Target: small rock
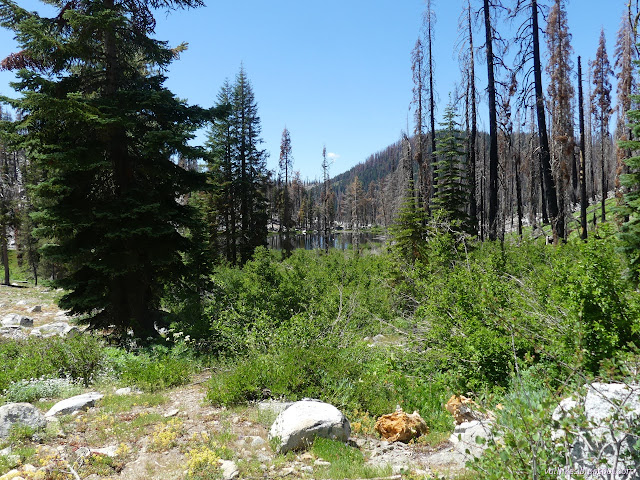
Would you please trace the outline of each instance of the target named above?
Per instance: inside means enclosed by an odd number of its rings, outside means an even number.
[[[295,469],[291,467],[287,467],[280,470],[280,475],[284,477],[292,474],[295,472]]]
[[[259,448],[267,444],[266,443],[266,442],[262,437],[258,436],[249,436],[245,437],[245,442],[254,448]]]
[[[46,324],[36,328],[31,332],[34,336],[39,334],[45,338],[57,335],[61,337],[72,337],[78,335],[80,332],[76,326],[72,326],[65,322],[61,321],[53,323]]]
[[[10,455],[6,455],[6,460],[10,468],[14,468],[19,466],[21,462],[21,457],[18,455],[12,454],[8,454]]]
[[[22,467],[23,472],[32,473],[37,471],[37,468],[31,464],[27,464]]]
[[[79,447],[75,452],[75,453],[78,458],[85,458],[90,456],[91,454],[91,450],[87,447]]]
[[[396,442],[398,441],[406,443],[413,439],[429,432],[427,425],[416,411],[412,414],[407,414],[400,409],[393,413],[381,416],[377,421],[375,425],[375,429],[382,437],[390,442]]]
[[[317,466],[329,466],[332,464],[329,462],[325,461],[321,459],[318,459],[314,461],[314,465]]]
[[[24,300],[19,300],[21,301],[17,301],[16,304],[18,306],[22,306],[26,305],[27,302]]]
[[[12,452],[12,451],[11,447],[7,447],[3,449],[0,449],[0,456],[7,456],[11,454]]]
[[[315,457],[311,454],[307,452],[299,456],[299,459],[303,461],[309,461],[314,460]]]
[[[11,470],[5,474],[1,476],[0,475],[0,480],[7,480],[12,479],[12,480],[16,479],[20,472],[18,470],[14,469],[12,470]]]
[[[33,319],[19,314],[9,314],[4,316],[0,322],[1,325],[6,327],[10,326],[33,327]]]
[[[313,467],[309,466],[303,466],[299,469],[302,471],[308,473],[313,473]]]
[[[220,460],[220,464],[223,476],[223,480],[232,480],[238,477],[239,471],[235,462],[227,460]]]
[[[163,415],[164,418],[169,418],[177,415],[180,411],[179,409],[175,408],[168,411],[164,414]]]
[[[39,313],[42,311],[42,307],[39,305],[38,305],[31,307],[28,311],[31,313]]]
[[[46,416],[53,416],[59,414],[70,414],[74,412],[79,412],[95,405],[95,402],[103,397],[104,395],[94,392],[84,394],[75,396],[59,402],[54,405],[46,414]]]
[[[113,458],[114,457],[116,457],[116,453],[118,448],[118,446],[109,446],[107,447],[100,448],[94,449],[90,449],[91,454],[95,454],[102,455]]]
[[[8,326],[0,327],[0,337],[15,340],[22,340],[27,338],[26,334],[22,327],[16,325],[14,326]]]
[[[478,411],[480,407],[471,399],[462,395],[453,395],[448,401],[445,406],[446,410],[453,416],[458,425],[464,422],[468,422],[476,420],[485,420],[488,416]]]

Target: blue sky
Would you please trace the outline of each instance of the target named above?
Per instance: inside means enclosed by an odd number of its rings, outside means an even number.
[[[332,157],[331,176],[340,173],[397,140],[410,121],[411,82],[410,55],[419,31],[424,0],[238,0],[234,1],[206,0],[207,8],[157,13],[156,37],[176,45],[182,41],[190,43],[188,49],[168,72],[167,86],[180,97],[205,107],[212,105],[225,78],[233,80],[242,62],[253,86],[263,127],[264,148],[270,153],[269,168],[277,167],[281,134],[285,126],[290,129],[295,169],[310,180],[320,177],[323,144]],[[616,33],[626,4],[626,0],[569,0],[567,7],[575,54],[583,56],[583,68],[595,54],[601,26],[606,30],[608,53],[612,61]],[[435,37],[436,87],[441,103],[446,102],[460,76],[457,60],[458,20],[465,0],[432,0],[437,18]],[[16,49],[10,31],[0,31],[0,56],[4,57]],[[0,94],[14,95],[8,84],[14,75],[0,71]],[[17,0],[26,8],[43,12],[42,3],[35,0]],[[486,67],[478,57],[479,88],[483,89]],[[479,22],[476,33],[476,44],[481,46],[484,33]],[[508,36],[509,23],[504,18],[498,23]],[[437,122],[445,107],[441,105],[438,109]],[[472,0],[477,8],[481,1]],[[504,0],[507,6],[515,0]],[[197,141],[205,141],[202,133]]]

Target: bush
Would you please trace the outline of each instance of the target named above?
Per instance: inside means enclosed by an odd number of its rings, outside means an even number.
[[[87,386],[94,380],[102,368],[104,357],[104,345],[96,336],[84,334],[69,338],[52,337],[47,339],[39,338],[29,338],[23,341],[0,341],[0,363],[3,367],[0,371],[0,390],[6,390],[11,383],[20,381],[45,377],[69,377],[74,380],[80,380]]]
[[[52,398],[69,397],[81,393],[82,388],[65,378],[40,378],[42,379],[21,380],[10,384],[4,393],[5,399],[10,402],[24,402],[31,403],[43,398]]]
[[[193,359],[175,354],[167,350],[142,352],[135,354],[111,347],[106,350],[107,362],[112,373],[122,384],[130,386],[135,385],[147,392],[152,392],[188,383],[197,365]]]

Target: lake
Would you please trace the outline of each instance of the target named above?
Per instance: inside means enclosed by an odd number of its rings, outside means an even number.
[[[320,249],[325,248],[323,235],[315,233],[291,235],[291,240],[294,248],[302,248],[307,250]],[[331,235],[329,246],[336,249],[345,250],[349,248],[353,243],[353,238],[354,234],[350,232],[335,232]],[[359,234],[359,242],[362,246],[367,243],[382,244],[386,239],[384,235],[365,232]],[[267,239],[269,249],[282,250],[283,235],[277,234],[275,235],[269,235]]]

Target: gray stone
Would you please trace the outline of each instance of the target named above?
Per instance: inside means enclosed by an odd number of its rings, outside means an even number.
[[[629,471],[640,472],[640,453],[635,449],[638,438],[638,421],[640,417],[640,385],[594,383],[588,386],[586,395],[583,400],[565,399],[554,412],[553,421],[559,422],[568,417],[573,423],[579,418],[578,413],[583,407],[586,423],[572,425],[572,430],[577,434],[570,448],[571,467],[575,472],[582,471],[590,472],[590,479],[606,479],[613,478],[606,470],[616,468],[616,478],[639,478],[623,476],[620,472]],[[569,472],[559,473],[563,479],[570,480],[576,478]],[[564,435],[556,433],[555,439],[564,441]]]
[[[28,338],[24,330],[21,326],[8,326],[0,327],[0,337],[15,340],[22,340]]]
[[[347,442],[351,431],[349,421],[337,408],[329,404],[316,400],[305,399],[294,403],[277,416],[269,432],[269,439],[278,439],[279,444],[277,448],[279,453],[285,453],[291,450],[303,449],[309,446],[317,436]]]
[[[469,459],[479,457],[484,451],[487,445],[487,441],[492,436],[491,432],[492,420],[475,420],[468,422],[464,422],[456,426],[449,440],[453,445],[455,450]],[[477,438],[482,437],[485,441],[484,443],[478,443]]]
[[[42,311],[42,307],[39,305],[38,305],[31,307],[28,311],[31,313],[39,313]]]
[[[97,448],[96,449],[92,448],[90,450],[91,454],[106,455],[104,456],[111,457],[111,458],[116,457],[116,453],[118,448],[118,446],[107,446],[109,447]]]
[[[175,408],[168,411],[164,414],[163,415],[164,418],[169,418],[177,415],[180,411],[179,409]]]
[[[8,314],[4,316],[0,322],[0,324],[4,327],[20,326],[23,327],[33,327],[33,319],[29,318],[29,317],[13,313],[15,314]]]
[[[37,336],[41,336],[45,338],[51,337],[57,335],[61,337],[71,337],[75,336],[79,334],[79,330],[76,326],[72,326],[65,322],[56,322],[54,323],[46,324],[36,328],[32,330],[31,334]]]
[[[220,460],[220,464],[223,476],[223,480],[233,480],[239,476],[239,471],[237,466],[234,461],[224,460]]]
[[[45,427],[47,423],[41,412],[35,407],[28,403],[10,403],[0,407],[0,438],[4,438],[8,437],[12,426],[18,424],[27,426],[36,429],[41,429]]]
[[[75,396],[61,401],[55,404],[46,414],[47,417],[62,414],[64,415],[79,411],[84,410],[95,405],[95,402],[103,397],[103,395],[96,392],[93,392]]]

